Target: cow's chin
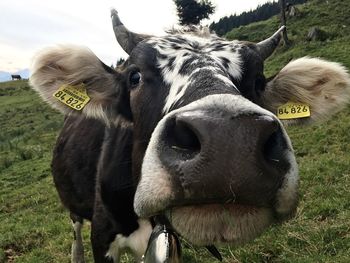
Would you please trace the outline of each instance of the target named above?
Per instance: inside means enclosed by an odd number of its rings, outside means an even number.
[[[208,205],[197,205],[193,206],[177,207],[170,209],[166,212],[166,216],[173,227],[181,236],[193,244],[201,246],[203,245],[228,244],[239,245],[250,241],[258,236],[270,225],[275,221],[271,209],[265,208],[261,208],[231,204],[220,205],[218,204],[210,204]]]

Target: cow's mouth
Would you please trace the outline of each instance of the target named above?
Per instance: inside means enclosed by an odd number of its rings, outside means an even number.
[[[154,227],[144,257],[146,262],[154,262],[154,258],[162,258],[164,262],[180,262],[181,254],[181,246],[179,240],[179,235],[193,244],[200,246],[205,246],[212,255],[221,262],[223,258],[215,245],[225,243],[229,243],[235,245],[239,245],[250,241],[262,233],[271,223],[276,222],[276,217],[273,216],[272,209],[246,205],[232,204],[209,204],[185,206],[169,208],[162,214],[151,217],[154,223]]]
[[[281,221],[287,217],[276,217],[273,209],[262,207],[234,204],[205,204],[201,205],[193,205],[169,208],[165,211],[164,215],[172,227],[178,234],[191,243],[195,245],[204,246],[229,243],[233,245],[239,245],[251,241],[262,233],[268,227],[272,224]]]

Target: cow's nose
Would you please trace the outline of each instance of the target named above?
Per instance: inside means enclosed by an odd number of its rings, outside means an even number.
[[[289,168],[289,163],[286,156],[287,143],[281,130],[279,122],[271,116],[258,114],[239,116],[231,116],[219,113],[215,114],[201,111],[191,111],[177,114],[168,120],[163,131],[161,138],[163,144],[162,151],[159,155],[161,160],[173,176],[173,183],[179,186],[178,196],[177,200],[178,204],[197,203],[227,202],[234,201],[242,204],[263,205],[271,205],[278,189],[279,189],[283,180],[283,176]]]
[[[205,130],[201,130],[200,123],[196,123],[193,121],[191,121],[191,116],[186,116],[184,113],[183,115],[177,116],[170,125],[167,131],[168,133],[168,143],[173,149],[177,149],[182,152],[186,153],[187,158],[192,158],[201,151],[201,147],[201,139],[202,141]]]

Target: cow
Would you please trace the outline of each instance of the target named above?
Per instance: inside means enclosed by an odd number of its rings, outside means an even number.
[[[11,75],[12,80],[21,80],[22,79],[20,75]]]
[[[126,250],[131,251],[139,263],[147,248],[147,244],[158,217],[166,221],[177,235],[197,246],[210,246],[224,244],[240,245],[254,239],[272,224],[283,222],[294,215],[298,204],[298,168],[292,146],[284,125],[308,125],[327,118],[346,105],[350,97],[350,80],[348,72],[342,65],[317,58],[305,57],[291,61],[273,77],[268,79],[264,75],[264,62],[279,44],[282,28],[270,37],[258,43],[225,40],[201,29],[184,32],[174,30],[161,37],[135,33],[127,29],[120,20],[116,10],[112,10],[112,24],[117,41],[129,55],[128,59],[115,70],[105,65],[88,48],[72,45],[60,45],[44,49],[35,56],[30,83],[45,101],[65,115],[65,120],[53,153],[52,168],[54,182],[63,205],[70,211],[75,236],[72,247],[72,262],[84,262],[81,228],[84,218],[91,221],[91,240],[95,262],[119,262],[121,254]],[[78,109],[63,103],[58,90],[68,86],[79,91],[89,96],[89,101]],[[276,113],[288,102],[297,103],[309,116],[280,120]]]

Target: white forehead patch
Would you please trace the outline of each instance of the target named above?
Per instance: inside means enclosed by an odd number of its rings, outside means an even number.
[[[170,88],[163,111],[164,113],[168,113],[171,108],[176,102],[180,101],[189,86],[196,81],[194,75],[201,71],[208,73],[214,78],[236,89],[231,79],[240,80],[242,76],[242,63],[239,51],[242,46],[238,41],[226,41],[216,37],[204,38],[189,34],[181,35],[170,35],[166,37],[156,37],[150,38],[147,42],[153,46],[157,51],[157,62],[162,74],[164,82],[171,87]]]

